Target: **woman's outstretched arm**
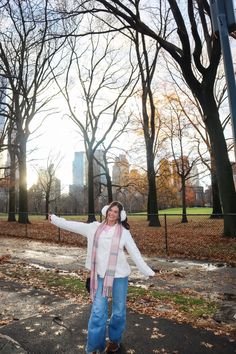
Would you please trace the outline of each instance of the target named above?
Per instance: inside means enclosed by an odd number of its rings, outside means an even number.
[[[90,224],[84,223],[86,222],[69,221],[63,218],[57,217],[56,215],[52,214],[50,214],[49,217],[49,221],[54,225],[62,229],[72,232],[77,233],[85,237],[87,237],[89,232]]]

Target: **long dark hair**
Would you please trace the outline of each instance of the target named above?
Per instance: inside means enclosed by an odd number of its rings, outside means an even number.
[[[112,207],[117,206],[119,210],[119,221],[117,222],[121,223],[124,228],[128,230],[130,229],[130,226],[127,221],[128,220],[126,216],[126,219],[123,221],[121,221],[121,211],[125,209],[124,208],[121,202],[117,201],[112,201],[114,202],[111,202],[107,210],[106,214],[106,218],[107,218],[108,212]]]

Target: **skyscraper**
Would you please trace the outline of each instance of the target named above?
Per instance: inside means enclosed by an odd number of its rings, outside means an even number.
[[[104,165],[104,156],[103,158],[104,151],[100,149],[99,149],[94,152],[93,168],[93,174],[94,178],[93,179],[93,183],[96,185],[106,184],[106,177],[104,173],[104,169],[103,169],[102,165]],[[88,161],[85,155],[85,174],[84,172],[85,178],[85,185],[88,185]],[[101,164],[98,163],[100,162]]]
[[[193,165],[190,173],[190,182],[192,186],[200,187],[198,186],[200,186],[200,182],[198,169],[196,165]]]
[[[116,157],[113,167],[112,174],[112,180],[113,184],[119,186],[123,186],[123,187],[127,185],[129,181],[129,163],[125,155],[124,154],[120,154],[119,157]]]
[[[85,183],[85,153],[80,151],[81,152],[76,152],[74,153],[73,168],[73,185],[83,187]]]

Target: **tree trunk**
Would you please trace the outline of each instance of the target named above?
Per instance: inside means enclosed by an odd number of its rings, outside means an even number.
[[[150,209],[149,196],[149,192],[148,190],[147,201],[147,221],[151,220],[150,219]]]
[[[157,227],[161,226],[158,215],[157,193],[156,188],[156,178],[154,164],[154,157],[152,149],[152,145],[147,141],[149,139],[145,139],[146,143],[147,159],[147,166],[148,186],[148,206],[149,222],[149,226],[153,226]]]
[[[9,193],[8,212],[8,222],[15,222],[16,220],[16,214],[15,216],[16,210],[16,156],[14,150],[14,149],[11,144],[11,141],[9,141],[9,146],[10,164],[10,180]]]
[[[221,203],[220,201],[219,190],[216,175],[215,173],[212,177],[211,175],[212,185],[212,198],[213,208],[211,218],[222,218],[222,212]]]
[[[181,222],[183,223],[187,223],[188,221],[186,213],[186,188],[185,179],[182,175],[181,177],[182,193],[182,218]]]
[[[95,221],[96,221],[94,203],[94,195],[93,170],[93,152],[90,150],[88,150],[88,217],[87,222],[89,223]]]
[[[106,174],[107,187],[108,199],[108,204],[110,204],[113,200],[112,185],[111,177],[109,173],[109,171],[107,171]]]
[[[23,224],[29,223],[28,214],[28,203],[27,182],[27,177],[26,156],[26,146],[27,140],[25,136],[26,135],[22,135],[20,139],[19,148],[19,154],[18,158],[19,166],[19,213],[18,222],[21,223],[25,223]]]
[[[216,164],[214,158],[214,156],[212,152],[212,147],[209,152],[210,152],[211,166],[210,170],[211,174],[212,198],[212,213],[210,217],[212,219],[219,218],[223,218],[221,204],[217,179],[216,170]]]
[[[184,24],[184,19],[181,14],[181,9],[175,0],[168,1],[177,25],[177,32],[182,45],[181,49],[174,46],[163,38],[158,35],[146,24],[140,21],[139,15],[133,13],[130,9],[127,11],[118,4],[117,8],[111,7],[110,2],[99,0],[109,11],[119,18],[122,18],[126,22],[134,29],[157,40],[157,41],[172,57],[180,66],[185,80],[192,92],[197,98],[200,103],[204,116],[204,120],[212,145],[212,149],[217,167],[216,171],[218,184],[224,217],[224,236],[236,237],[236,216],[231,214],[236,214],[236,194],[233,179],[232,169],[230,164],[222,127],[220,122],[216,104],[214,97],[214,87],[217,70],[221,56],[220,39],[210,33],[206,33],[208,29],[203,24],[203,32],[205,32],[205,40],[210,41],[207,46],[210,53],[209,58],[209,62],[206,67],[203,67],[202,56],[202,48],[204,47],[200,41],[201,36],[198,32],[198,24],[195,23],[196,20],[193,13],[193,7],[196,2],[188,1],[188,10],[189,16],[187,22],[190,20],[194,43],[194,48],[191,47],[188,33]],[[202,24],[207,23],[203,18],[205,10],[210,8],[208,2],[202,2],[198,1],[197,3],[201,11]]]
[[[236,214],[236,195],[231,164],[229,160],[227,148],[220,120],[218,111],[213,99],[210,102],[209,97],[210,96],[208,93],[208,105],[202,105],[204,110],[206,127],[212,143],[212,149],[214,157],[216,164],[216,173],[219,189],[220,194],[220,198],[224,215],[224,235],[230,237],[236,237],[236,216],[232,214]]]
[[[206,74],[200,86],[196,85],[195,80],[191,80],[191,76],[188,70],[188,66],[186,70],[182,64],[182,70],[186,81],[200,103],[204,116],[204,121],[211,143],[212,154],[213,154],[216,167],[216,173],[222,209],[224,216],[224,236],[231,237],[236,237],[236,216],[232,214],[236,214],[236,195],[231,164],[229,160],[228,152],[222,126],[220,119],[218,110],[213,91],[212,84],[215,80],[215,73],[214,69],[206,71]]]
[[[212,194],[212,206],[213,208],[212,213],[210,218],[221,218],[223,217],[222,212],[221,204],[220,200],[218,184],[217,179],[216,173],[215,171],[211,171],[211,176]]]
[[[50,201],[49,203],[50,198],[49,194],[51,194],[47,191],[46,190],[45,203],[45,217],[46,221],[48,219],[49,209]]]

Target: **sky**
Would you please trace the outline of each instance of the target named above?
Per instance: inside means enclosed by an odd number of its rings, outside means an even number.
[[[27,166],[28,170],[27,172],[28,178],[28,188],[37,181],[37,173],[35,168],[36,166],[45,168],[46,166],[47,159],[49,155],[56,158],[59,153],[61,161],[56,172],[56,177],[60,179],[62,184],[62,192],[68,192],[69,186],[72,182],[72,171],[74,155],[74,152],[79,151],[85,151],[83,140],[75,123],[70,118],[55,114],[54,116],[48,117],[40,128],[40,130],[34,133],[29,140],[28,147],[28,162]],[[131,138],[130,134],[127,142],[127,134],[122,139],[120,144],[123,148],[128,147]],[[120,151],[118,154],[124,152]]]
[[[74,123],[68,118],[64,118],[61,116],[56,114],[46,119],[38,132],[33,134],[29,140],[28,147],[28,188],[37,181],[37,173],[34,167],[46,167],[46,163],[49,155],[56,158],[59,153],[61,161],[56,172],[56,177],[61,180],[63,189],[69,190],[68,189],[69,184],[72,184],[72,163],[75,151],[84,151],[84,145],[78,132],[75,131],[78,129]]]
[[[67,117],[65,117],[66,107],[66,103],[62,97],[56,102],[56,107],[57,113],[53,114],[46,118],[42,125],[30,138],[28,144],[28,188],[37,181],[37,174],[35,170],[35,166],[42,167],[46,167],[46,162],[49,155],[54,156],[61,155],[62,160],[55,175],[62,181],[62,191],[67,192],[70,184],[72,184],[72,164],[75,151],[84,151],[84,145],[77,126]],[[37,120],[36,118],[30,129],[34,130],[37,125]],[[236,8],[236,0],[233,0],[233,1]],[[125,145],[125,140],[121,143]],[[40,120],[43,116],[39,116]],[[34,151],[30,153],[31,149]]]

